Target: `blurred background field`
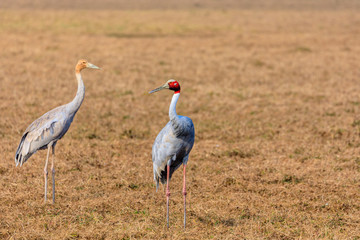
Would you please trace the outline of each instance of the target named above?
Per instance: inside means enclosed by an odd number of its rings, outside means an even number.
[[[231,1],[139,1],[92,0],[80,1],[18,1],[2,0],[0,6],[0,239],[289,239],[360,239],[360,155],[360,67],[360,4],[356,1]],[[182,173],[176,172],[171,183],[171,228],[166,230],[165,213],[165,196],[163,188],[156,194],[152,175],[151,146],[157,134],[167,122],[171,93],[146,94],[150,90],[161,85],[171,78],[178,80],[183,88],[177,109],[178,114],[191,117],[195,123],[196,140],[188,165],[188,229],[182,230]],[[70,102],[76,93],[75,64],[82,57],[101,67],[101,71],[84,70],[83,77],[86,88],[85,99],[68,133],[57,145],[57,203],[43,203],[43,170],[46,152],[40,151],[21,168],[15,168],[14,155],[22,133],[33,120],[52,108]]]

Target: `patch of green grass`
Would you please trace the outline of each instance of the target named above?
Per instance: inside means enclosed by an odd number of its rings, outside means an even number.
[[[100,118],[108,118],[113,116],[113,113],[111,111],[107,111],[107,112],[101,115]]]
[[[360,101],[350,101],[350,103],[356,106],[360,106]]]
[[[252,215],[249,209],[247,208],[246,208],[242,210],[239,216],[239,219],[242,220],[250,219],[252,216]]]
[[[219,222],[222,222],[220,223],[228,227],[231,227],[236,225],[236,220],[233,218],[229,218],[227,219],[223,219]]]
[[[342,138],[343,134],[344,136],[345,130],[340,128],[338,129],[336,129],[334,134],[334,138],[337,139],[338,139]]]
[[[100,139],[100,137],[94,133],[91,133],[86,136],[88,139]]]
[[[354,120],[352,124],[352,127],[360,126],[360,120]]]
[[[137,139],[143,139],[149,136],[150,132],[148,130],[144,131],[137,131],[131,128],[129,129],[125,129],[120,136],[120,138],[124,138]]]
[[[147,215],[147,214],[146,210],[137,210],[133,212],[135,213],[133,214]]]
[[[337,213],[337,214],[330,219],[327,223],[327,225],[331,228],[335,228],[340,227],[345,225],[345,221],[344,221],[345,219]]]
[[[290,183],[297,184],[301,182],[303,180],[293,175],[291,175],[285,174],[283,177],[281,182],[284,183]]]
[[[80,238],[80,234],[76,232],[72,232],[74,233],[71,233],[67,239],[79,239]]]
[[[304,46],[303,46],[299,46],[295,48],[295,51],[298,52],[309,53],[313,51],[308,47]]]
[[[140,187],[136,184],[132,183],[128,185],[129,188],[133,190],[137,189]]]
[[[0,167],[0,175],[2,175],[6,173],[7,171],[7,169],[3,167]]]
[[[224,180],[223,184],[225,187],[228,186],[235,185],[236,183],[236,179],[232,177],[229,177]]]
[[[261,67],[265,66],[265,63],[262,61],[257,59],[253,61],[252,64],[256,67]]]
[[[270,220],[271,225],[272,224],[276,224],[285,222],[286,219],[285,216],[281,215],[273,215]]]
[[[337,115],[336,114],[335,112],[327,112],[326,111],[325,116],[329,116],[333,117]]]
[[[294,151],[294,154],[300,155],[298,154],[303,154],[305,149],[302,147],[298,147],[300,148],[296,148]]]
[[[267,140],[274,140],[275,136],[279,134],[279,131],[277,130],[268,129],[264,131],[261,135],[261,137]]]
[[[227,150],[222,154],[229,157],[235,157],[246,158],[250,158],[258,154],[258,152],[254,149],[248,150],[250,151],[245,151],[237,149],[233,149],[231,150]]]
[[[127,90],[123,92],[121,96],[132,95],[133,95],[133,91],[131,90]]]
[[[246,99],[243,93],[241,92],[232,92],[232,93],[238,100],[242,100]]]

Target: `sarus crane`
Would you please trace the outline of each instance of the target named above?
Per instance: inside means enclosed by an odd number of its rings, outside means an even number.
[[[186,226],[186,183],[185,178],[186,166],[188,161],[189,155],[194,143],[195,135],[194,126],[192,121],[189,117],[177,115],[176,110],[176,105],[180,95],[180,84],[172,79],[167,81],[164,85],[149,92],[150,94],[164,89],[168,89],[174,91],[174,95],[173,95],[169,110],[169,114],[170,120],[157,136],[152,148],[152,155],[154,178],[156,185],[156,190],[158,190],[159,184],[159,180],[162,184],[166,184],[167,212],[167,227],[169,227],[169,196],[170,198],[169,182],[175,170],[179,168],[183,164],[183,185],[184,213],[184,229]]]
[[[47,186],[48,170],[47,172],[50,148],[52,148],[52,160],[51,164],[52,178],[52,196],[53,204],[55,201],[55,171],[54,167],[55,149],[57,141],[63,137],[68,130],[72,122],[75,115],[79,109],[83,101],[85,94],[85,88],[80,71],[86,68],[101,69],[85,60],[79,60],[75,68],[76,77],[78,85],[76,96],[70,103],[60,106],[46,113],[29,125],[25,131],[22,137],[16,152],[15,159],[16,166],[20,165],[21,166],[35,153],[39,150],[47,149],[47,156],[44,169],[45,187],[45,193],[44,197],[46,203],[47,197]]]

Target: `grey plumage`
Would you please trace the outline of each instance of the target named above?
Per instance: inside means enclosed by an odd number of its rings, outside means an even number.
[[[182,163],[187,164],[189,154],[193,146],[194,142],[195,134],[194,127],[193,123],[191,119],[185,116],[179,116],[169,121],[166,125],[160,132],[157,136],[153,145],[152,150],[152,156],[154,175],[154,179],[158,188],[160,180],[162,184],[166,184],[167,172],[166,164],[170,164],[170,173],[169,179],[171,179],[173,172],[181,166]]]
[[[150,93],[156,92],[166,88],[174,91],[174,95],[173,95],[169,110],[169,116],[170,120],[157,136],[152,148],[152,155],[154,179],[156,183],[156,190],[158,190],[159,182],[166,184],[167,212],[167,225],[169,228],[169,199],[170,195],[169,184],[172,175],[176,169],[183,165],[183,185],[184,207],[184,229],[186,225],[186,190],[185,171],[189,156],[189,154],[194,144],[195,134],[194,125],[191,119],[187,117],[177,115],[176,110],[176,104],[180,95],[180,86],[178,82],[174,80],[169,80],[162,86],[151,91]]]
[[[53,203],[55,200],[55,173],[54,164],[55,146],[58,140],[64,136],[68,130],[72,122],[74,117],[81,105],[85,95],[85,87],[80,72],[83,68],[92,68],[99,69],[98,67],[84,60],[80,60],[77,64],[75,69],[78,86],[77,94],[73,100],[69,103],[58,107],[46,113],[31,123],[25,131],[21,139],[15,155],[15,162],[17,167],[20,163],[20,167],[35,153],[39,150],[48,149],[48,151],[44,169],[45,187],[45,202],[47,198],[47,182],[48,172],[47,170],[50,148],[52,148],[52,162],[51,166],[53,185]]]
[[[76,112],[71,114],[67,113],[67,105],[63,105],[52,110],[46,113],[28,126],[23,135],[20,142],[15,155],[15,162],[17,167],[19,163],[21,167],[23,163],[24,163],[35,153],[39,150],[47,149],[48,144],[53,141],[53,146],[55,146],[58,140],[62,138],[65,134],[69,128],[74,117]]]

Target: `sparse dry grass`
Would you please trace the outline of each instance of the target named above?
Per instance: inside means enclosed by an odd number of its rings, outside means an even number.
[[[283,239],[360,239],[360,234],[360,156],[360,105],[359,64],[360,60],[359,31],[360,16],[356,10],[299,11],[289,10],[189,10],[176,11],[145,10],[127,11],[56,11],[0,10],[0,90],[0,153],[0,238],[9,239]],[[147,92],[170,78],[178,79],[182,86],[182,95],[178,104],[178,113],[192,117],[196,130],[196,141],[188,164],[188,229],[182,230],[182,216],[181,173],[175,173],[171,185],[171,228],[167,231],[165,221],[165,196],[163,191],[156,193],[152,178],[151,147],[156,135],[169,119],[167,113],[172,93],[164,92],[149,96]],[[84,70],[83,75],[87,91],[85,100],[67,134],[57,145],[57,204],[43,203],[43,167],[46,155],[44,151],[38,152],[21,168],[15,168],[13,157],[22,132],[32,120],[54,107],[69,102],[77,91],[73,67],[80,57],[102,67],[102,71]]]

